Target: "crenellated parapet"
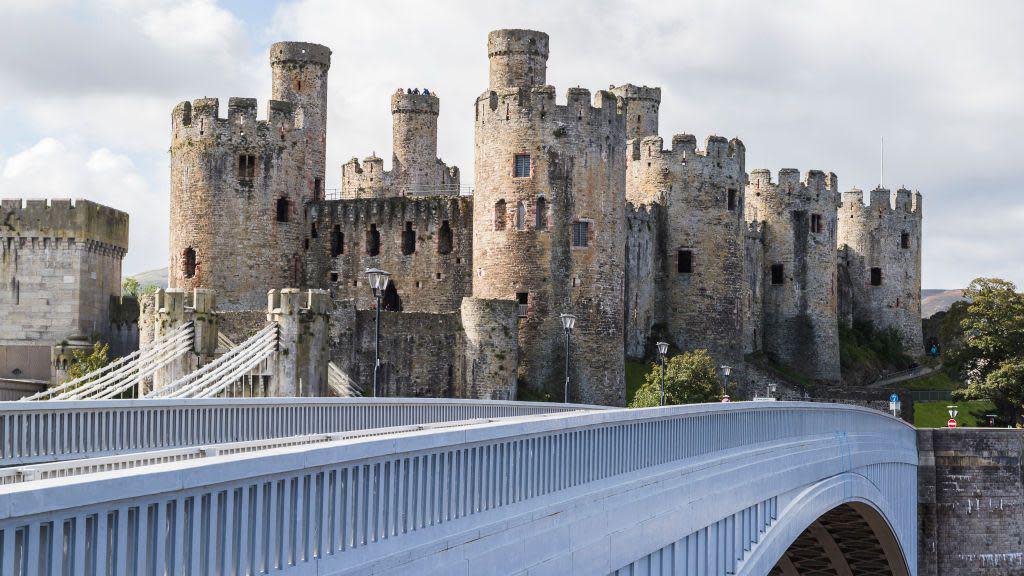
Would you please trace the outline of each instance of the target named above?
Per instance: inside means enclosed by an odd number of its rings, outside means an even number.
[[[9,238],[27,241],[47,241],[48,246],[83,244],[122,258],[128,248],[129,217],[127,213],[88,200],[52,199],[2,199],[0,203],[0,238]]]
[[[236,141],[243,146],[262,147],[269,145],[276,147],[290,144],[301,130],[296,124],[293,103],[275,100],[268,101],[268,113],[265,119],[257,119],[257,100],[253,98],[231,97],[229,101],[227,118],[219,116],[219,98],[206,98],[181,102],[172,111],[172,146],[186,142],[216,144],[225,140]]]
[[[591,97],[590,90],[577,87],[567,89],[565,104],[556,103],[556,92],[553,86],[546,85],[527,88],[501,88],[487,91],[477,98],[476,113],[478,126],[504,122],[515,124],[527,123],[536,128],[551,128],[554,138],[593,137],[610,138],[621,133],[624,142],[623,119],[618,110],[616,98],[611,92],[600,90]]]

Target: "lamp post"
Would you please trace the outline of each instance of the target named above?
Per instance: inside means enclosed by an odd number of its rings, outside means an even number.
[[[375,344],[374,348],[375,360],[373,372],[373,396],[377,398],[378,392],[378,385],[380,362],[379,354],[380,334],[380,316],[383,294],[389,282],[390,273],[380,269],[374,268],[368,268],[366,272],[372,292],[376,302],[375,337]]]
[[[564,394],[564,402],[569,403],[569,365],[570,343],[570,337],[576,321],[576,317],[571,314],[561,314],[560,317],[563,328],[565,332],[565,371]]]
[[[666,356],[668,351],[669,343],[662,341],[656,343],[661,362],[661,379],[660,402],[660,406],[665,406],[665,388],[666,366]]]
[[[721,368],[723,375],[722,393],[722,397],[721,402],[726,403],[732,401],[727,393],[727,389],[728,379],[732,369],[729,365],[722,365]]]

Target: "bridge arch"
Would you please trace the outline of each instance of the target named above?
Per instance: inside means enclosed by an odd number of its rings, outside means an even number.
[[[895,507],[873,481],[864,475],[852,472],[831,477],[805,489],[779,512],[779,518],[745,562],[738,574],[781,576],[911,576],[915,573],[907,559],[916,557],[915,526],[909,524],[905,507]]]

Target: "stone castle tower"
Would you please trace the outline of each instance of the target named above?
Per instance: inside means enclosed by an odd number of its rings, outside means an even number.
[[[840,378],[837,306],[837,212],[839,201],[836,175],[813,170],[801,182],[799,170],[781,169],[776,184],[768,170],[752,170],[745,197],[747,220],[764,222],[763,291],[763,345],[766,353],[781,363],[799,368],[810,377],[837,382]]]
[[[426,90],[398,89],[391,98],[393,154],[391,171],[385,171],[382,159],[373,154],[361,163],[354,157],[342,166],[342,179],[341,194],[342,198],[376,198],[415,195],[419,196],[458,193],[460,184],[458,167],[449,167],[437,157],[437,123],[440,110],[440,101],[437,95]]]
[[[839,210],[838,239],[840,246],[840,263],[848,277],[848,298],[843,299],[842,314],[850,319],[870,322],[878,329],[895,329],[900,335],[906,351],[916,355],[923,347],[920,317],[922,210],[922,196],[902,188],[893,193],[886,189],[878,188],[871,191],[869,203],[865,205],[863,192],[856,189],[842,193],[842,204]]]
[[[227,119],[218,115],[218,99],[204,99],[179,104],[172,113],[169,284],[173,289],[214,288],[222,308],[260,308],[265,301],[268,287],[297,286],[303,282],[303,246],[306,227],[305,204],[322,196],[325,152],[327,75],[331,53],[326,47],[304,43],[284,42],[273,45],[270,52],[274,99],[269,102],[267,120],[258,120],[256,99],[230,98]]]
[[[520,306],[520,385],[560,392],[563,380],[563,331],[558,315],[571,312],[578,317],[573,342],[571,400],[621,405],[624,400],[623,328],[625,169],[625,126],[613,94],[599,91],[592,102],[589,90],[569,88],[566,104],[556,104],[554,87],[545,86],[548,34],[524,30],[498,30],[489,34],[490,86],[476,101],[473,266],[473,296],[480,298],[516,299]]]

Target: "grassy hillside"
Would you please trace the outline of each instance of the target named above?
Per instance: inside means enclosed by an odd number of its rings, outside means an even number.
[[[161,268],[124,276],[134,278],[139,282],[140,290],[144,290],[147,286],[154,286],[160,288],[167,288],[168,282],[168,268]]]
[[[919,428],[946,428],[949,417],[947,405],[955,404],[958,408],[957,424],[961,427],[976,427],[980,425],[987,425],[988,420],[984,415],[994,413],[996,407],[992,402],[985,400],[978,401],[963,401],[955,402],[943,401],[915,402],[914,407],[914,425]]]

